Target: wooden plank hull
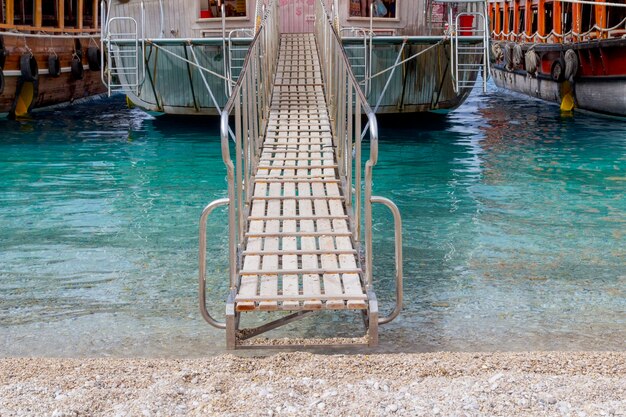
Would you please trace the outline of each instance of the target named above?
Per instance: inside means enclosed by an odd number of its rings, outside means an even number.
[[[16,98],[20,92],[20,87],[25,83],[20,71],[20,59],[23,54],[31,52],[36,60],[39,74],[36,81],[31,83],[27,88],[33,88],[32,109],[69,102],[92,95],[104,93],[105,89],[100,79],[100,71],[90,71],[87,56],[87,47],[99,45],[99,38],[62,38],[51,35],[47,37],[15,36],[0,32],[5,53],[5,63],[2,69],[4,80],[4,87],[0,95],[0,114],[9,113],[16,108]],[[75,49],[80,49],[82,53],[82,62],[84,74],[82,79],[77,79],[71,75],[71,63]],[[49,74],[48,59],[51,54],[56,54],[60,61],[61,73],[58,77],[54,77]]]

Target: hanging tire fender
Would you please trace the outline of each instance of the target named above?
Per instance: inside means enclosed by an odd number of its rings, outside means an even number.
[[[101,61],[101,52],[99,48],[94,46],[87,47],[87,57],[90,71],[100,71],[102,66]]]
[[[72,59],[71,64],[71,74],[73,79],[76,80],[82,80],[84,76],[84,68],[82,62],[82,61],[78,56],[74,56]]]
[[[21,55],[20,60],[20,65],[21,77],[24,81],[29,82],[33,82],[37,80],[39,75],[39,71],[37,62],[33,54],[28,52]]]
[[[562,82],[565,78],[565,68],[566,66],[565,61],[561,55],[553,63],[551,67],[551,73],[550,73],[552,80],[558,82]]]
[[[61,72],[61,67],[60,60],[57,55],[49,55],[48,60],[48,72],[50,76],[55,77],[55,78],[60,76]]]
[[[565,66],[564,69],[564,77],[566,80],[573,81],[577,74],[579,69],[579,61],[577,53],[573,49],[569,49],[565,52],[564,57]]]

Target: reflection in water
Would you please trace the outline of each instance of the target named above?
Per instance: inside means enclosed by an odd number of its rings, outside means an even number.
[[[471,97],[467,104],[451,115],[381,120],[380,162],[375,171],[375,194],[391,197],[400,206],[404,223],[405,309],[399,319],[381,329],[381,351],[561,349],[619,349],[623,345],[626,277],[625,253],[626,129],[622,122],[580,115],[563,119],[554,106],[493,92]],[[217,123],[205,119],[153,118],[139,111],[126,111],[121,100],[103,100],[79,109],[43,112],[34,120],[22,122],[0,120],[0,229],[0,353],[7,355],[201,355],[222,350],[223,334],[203,323],[197,311],[197,224],[201,207],[226,193],[225,171],[221,159]],[[375,281],[382,308],[390,309],[393,298],[393,240],[390,216],[384,208],[375,208]],[[217,317],[223,309],[227,268],[225,212],[217,212],[209,227],[209,270],[211,309]],[[349,335],[360,317],[345,313],[295,323],[290,326],[305,337],[322,324],[331,334]]]

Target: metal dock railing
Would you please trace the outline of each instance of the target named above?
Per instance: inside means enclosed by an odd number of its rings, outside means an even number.
[[[378,325],[391,321],[399,314],[402,303],[402,236],[399,210],[390,200],[372,196],[372,171],[378,157],[378,134],[376,118],[361,90],[321,0],[317,4],[316,34],[279,34],[276,1],[272,2],[253,41],[236,85],[222,114],[221,125],[222,154],[228,176],[228,198],[214,201],[204,209],[200,224],[199,284],[201,312],[206,321],[217,328],[225,329],[228,349],[273,342],[249,339],[321,310],[354,310],[362,314],[365,324],[365,338],[339,340],[348,343],[362,342],[374,347],[378,342]],[[228,206],[230,274],[230,290],[226,304],[226,321],[219,322],[209,314],[206,304],[206,223],[211,212],[218,206]],[[392,211],[395,223],[396,241],[396,305],[388,316],[380,318],[372,274],[372,203],[382,203]],[[239,329],[241,314],[264,314],[268,311],[285,311],[285,315],[255,328]],[[362,165],[362,116],[367,116],[370,142],[369,160]],[[302,339],[293,336],[282,344],[310,344],[325,343],[320,339]],[[234,137],[230,134],[229,119],[234,119]]]

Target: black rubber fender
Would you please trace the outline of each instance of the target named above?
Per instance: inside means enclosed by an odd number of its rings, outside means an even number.
[[[55,78],[60,76],[61,74],[61,67],[60,60],[57,55],[49,55],[48,60],[48,72],[50,76],[55,77]]]
[[[551,67],[551,77],[553,81],[560,82],[564,81],[565,77],[565,61],[561,55],[559,58],[554,61]]]
[[[0,94],[2,94],[4,90],[5,83],[4,76],[2,69],[2,67],[0,67]]]
[[[24,81],[29,82],[33,82],[37,80],[39,73],[38,64],[33,54],[27,52],[23,54],[20,58],[20,65],[21,77]]]
[[[71,64],[71,74],[73,79],[76,80],[82,80],[84,76],[84,68],[82,62],[82,60],[77,56],[76,56],[72,59]]]
[[[93,46],[87,47],[87,57],[90,71],[100,71],[102,66],[101,63],[101,53],[100,48]]]

